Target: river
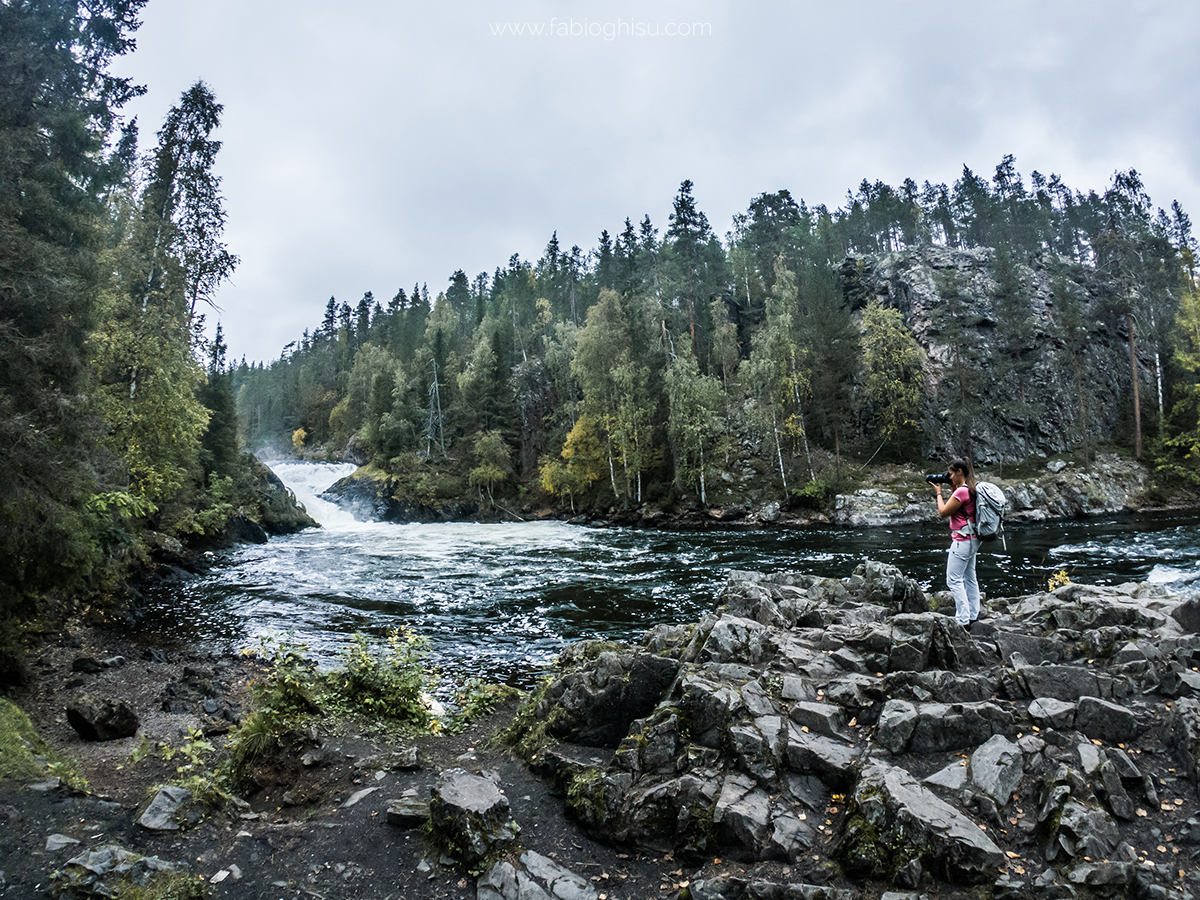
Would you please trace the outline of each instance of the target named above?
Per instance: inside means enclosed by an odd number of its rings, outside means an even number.
[[[692,623],[708,612],[730,569],[846,576],[865,558],[894,564],[929,590],[944,589],[946,526],[706,533],[577,527],[558,522],[499,524],[395,524],[363,522],[316,496],[354,466],[279,461],[271,466],[323,527],[222,552],[208,575],[155,589],[147,600],[145,624],[157,633],[221,650],[257,647],[261,635],[293,633],[321,663],[333,663],[352,632],[382,633],[397,624],[408,624],[432,641],[432,661],[454,679],[471,676],[528,686],[566,642],[595,637],[628,640],[656,623]],[[1111,519],[1010,525],[1006,548],[994,544],[981,554],[978,570],[985,593],[1004,597],[1043,589],[1050,575],[1064,568],[1075,582],[1106,583],[1146,580],[1169,583],[1183,593],[1200,587],[1200,517],[1138,515]]]

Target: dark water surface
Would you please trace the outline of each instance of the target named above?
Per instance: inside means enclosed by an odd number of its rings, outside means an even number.
[[[361,522],[315,496],[353,466],[282,462],[272,466],[324,527],[225,552],[208,576],[156,590],[145,621],[154,631],[220,649],[258,646],[260,636],[293,631],[321,661],[332,662],[354,632],[380,633],[397,624],[409,624],[432,640],[435,662],[448,672],[525,684],[569,641],[595,637],[627,639],[656,624],[694,622],[709,610],[730,569],[846,576],[865,558],[894,564],[929,590],[943,590],[948,529],[944,526],[709,533],[580,528],[558,523],[400,525]],[[1171,584],[1182,593],[1195,591],[1200,578],[1200,517],[1134,516],[1011,527],[1005,550],[997,545],[981,554],[978,575],[987,594],[1003,596],[1042,590],[1051,574],[1065,568],[1075,581],[1099,583],[1152,580]]]

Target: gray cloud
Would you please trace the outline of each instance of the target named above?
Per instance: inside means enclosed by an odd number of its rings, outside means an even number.
[[[839,205],[861,179],[954,181],[965,163],[987,178],[1004,152],[1015,153],[1020,171],[1058,172],[1076,189],[1103,189],[1114,170],[1137,167],[1157,205],[1198,206],[1195,39],[1200,35],[1200,8],[1189,2],[874,2],[849,3],[579,0],[485,0],[437,5],[373,0],[346,3],[150,0],[136,53],[119,66],[151,89],[134,107],[147,145],[167,109],[196,78],[205,78],[225,106],[220,165],[230,218],[227,239],[243,264],[218,299],[233,356],[267,360],[318,320],[329,295],[354,304],[366,289],[383,298],[423,280],[436,292],[457,267],[472,274],[504,264],[513,252],[535,260],[555,229],[564,245],[594,246],[599,232],[648,215],[663,229],[680,180],[692,178],[700,206],[720,234],[757,193],[785,188],[815,204]],[[494,34],[497,25],[585,22],[591,27],[706,23],[711,31],[692,37],[533,37]]]

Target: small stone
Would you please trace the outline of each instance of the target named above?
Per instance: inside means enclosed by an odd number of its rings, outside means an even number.
[[[49,852],[57,852],[67,847],[80,844],[80,840],[60,834],[53,834],[48,837],[46,843],[45,850]]]
[[[143,828],[154,831],[173,831],[181,828],[177,815],[180,809],[192,799],[192,793],[181,787],[169,785],[160,789],[153,801],[138,821]]]
[[[394,768],[404,770],[411,770],[419,767],[418,747],[413,746],[396,752],[392,758],[392,764]]]
[[[368,796],[379,790],[379,787],[375,786],[359,790],[353,794],[342,804],[341,808],[344,809],[352,807]]]
[[[391,801],[388,806],[386,820],[389,825],[401,828],[414,828],[419,827],[429,819],[429,803],[413,797],[403,797]]]

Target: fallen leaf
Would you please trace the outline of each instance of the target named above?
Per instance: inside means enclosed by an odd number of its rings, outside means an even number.
[[[802,726],[800,730],[804,733],[809,733],[809,728],[806,726]]]
[[[1011,817],[1010,816],[1009,821],[1011,825],[1016,825],[1019,823],[1019,819],[1015,817]]]
[[[1025,868],[1017,866],[1013,868],[1014,873],[1021,875],[1025,875]]]
[[[1167,848],[1163,845],[1158,845],[1156,849],[1159,851],[1157,852],[1163,853],[1167,852]]]
[[[1102,741],[1101,741],[1097,739],[1092,739],[1091,743],[1096,746],[1102,746]]]
[[[1008,858],[1013,859],[1017,859],[1021,857],[1018,853],[1011,851],[1007,851],[1006,854]]]
[[[1147,811],[1143,809],[1139,808],[1136,811],[1136,815],[1139,817],[1147,817],[1148,815]]]
[[[856,717],[851,719],[849,723],[849,727],[854,727],[857,725],[857,721]]]

